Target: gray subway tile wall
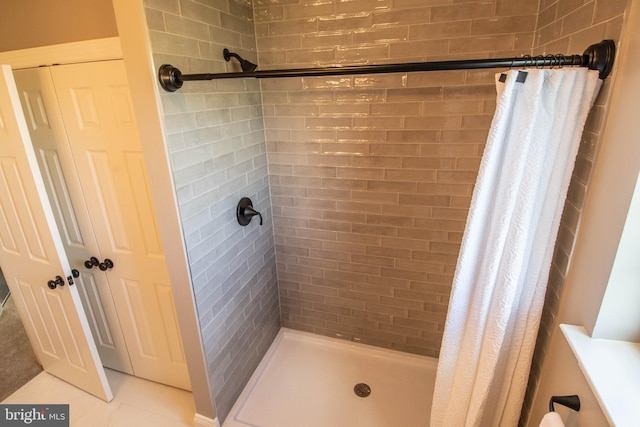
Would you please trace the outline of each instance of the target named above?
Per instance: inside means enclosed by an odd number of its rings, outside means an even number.
[[[429,356],[438,356],[448,304],[449,294],[473,188],[495,105],[494,72],[490,70],[261,80],[273,212],[282,320],[283,326]],[[439,0],[355,0],[351,1],[255,0],[254,5],[259,65],[264,69],[346,65],[507,56],[531,54],[537,10],[528,0],[452,2]]]
[[[281,324],[288,327],[429,356],[438,356],[452,281],[471,196],[495,104],[494,69],[403,74],[201,82],[188,82],[179,93],[163,95],[164,119],[192,271],[197,303],[219,418],[223,420]],[[144,0],[156,65],[171,63],[186,73],[240,71],[235,63],[224,63],[219,54],[225,46],[267,69],[515,56],[524,54],[577,53],[602,38],[618,39],[627,0],[462,0],[245,0]],[[609,89],[605,83],[585,132],[557,243],[530,388],[534,389],[555,314],[597,148]],[[235,202],[248,194],[265,216],[265,226],[239,229],[233,217]]]
[[[273,233],[260,89],[257,81],[239,80],[231,82],[189,82],[179,93],[162,93],[164,120],[193,283],[197,308],[218,418],[222,422],[280,328],[279,308]],[[250,4],[231,0],[204,2],[188,0],[145,0],[146,12],[155,65],[170,63],[185,72],[235,71],[234,65],[223,61],[222,50],[226,46],[251,60],[256,61],[253,12]],[[249,196],[265,218],[262,228],[255,221],[242,228],[235,219],[235,207],[242,196]]]

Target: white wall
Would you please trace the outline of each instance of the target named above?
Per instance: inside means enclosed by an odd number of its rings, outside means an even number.
[[[113,8],[111,0],[21,0],[10,2],[3,2],[0,17],[0,26],[3,37],[0,37],[0,52],[31,48],[87,40],[114,37],[118,36]]]
[[[620,241],[607,287],[593,332],[592,337],[614,340],[633,342],[640,342],[640,264],[637,257],[640,252],[640,176],[639,176]]]

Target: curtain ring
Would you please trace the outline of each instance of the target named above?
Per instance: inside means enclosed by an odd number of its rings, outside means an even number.
[[[554,55],[550,54],[549,53],[546,57],[548,60],[549,58],[549,68],[552,69],[553,69],[555,64],[554,63],[555,58]]]
[[[557,54],[556,57],[558,61],[559,65],[559,68],[563,68],[566,58],[564,54]]]
[[[545,63],[545,57],[542,55],[537,55],[535,59],[536,64],[536,68],[543,68]],[[540,66],[540,62],[541,60],[541,64]]]
[[[532,65],[528,65],[531,59],[531,56],[529,55],[524,55],[523,58],[525,62],[523,68],[527,68],[531,66]]]

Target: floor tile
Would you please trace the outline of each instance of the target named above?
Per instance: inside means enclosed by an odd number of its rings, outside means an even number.
[[[192,394],[186,391],[167,386],[106,369],[107,376],[115,398],[109,404],[45,372],[41,373],[2,402],[6,404],[70,404],[70,426],[75,427],[174,427],[193,426],[195,410]]]

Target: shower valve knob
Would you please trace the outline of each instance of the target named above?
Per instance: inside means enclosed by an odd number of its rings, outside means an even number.
[[[254,216],[258,216],[260,221],[259,222],[260,225],[263,225],[263,218],[260,212],[256,211],[253,207],[251,199],[244,197],[239,201],[236,210],[236,214],[237,220],[240,225],[245,226],[249,224]]]

